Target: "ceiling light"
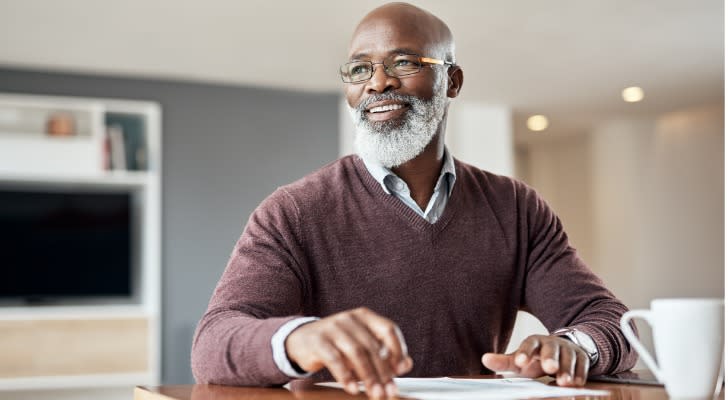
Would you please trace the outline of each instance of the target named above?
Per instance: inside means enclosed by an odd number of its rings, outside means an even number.
[[[535,115],[528,118],[526,123],[528,128],[533,131],[543,131],[548,127],[549,123],[548,119],[543,115]]]
[[[642,88],[635,86],[625,88],[622,92],[622,96],[625,102],[637,102],[641,101],[644,97],[644,92]]]

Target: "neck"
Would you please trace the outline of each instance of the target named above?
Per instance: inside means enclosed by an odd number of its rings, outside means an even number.
[[[426,147],[422,153],[413,159],[399,166],[392,169],[397,175],[406,182],[410,190],[410,194],[412,198],[423,211],[425,209],[431,197],[443,166],[444,158],[444,140],[443,129],[434,136],[432,140]]]

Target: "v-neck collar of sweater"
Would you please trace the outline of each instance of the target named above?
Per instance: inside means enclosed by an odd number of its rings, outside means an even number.
[[[389,194],[382,190],[380,183],[374,178],[368,170],[363,160],[357,155],[351,155],[352,159],[358,175],[362,182],[369,190],[374,197],[381,200],[383,204],[382,208],[391,210],[395,214],[404,219],[414,228],[418,230],[431,232],[433,235],[439,233],[450,221],[460,208],[461,198],[462,184],[455,184],[445,209],[439,219],[433,224],[428,221],[396,197]],[[455,164],[456,174],[461,177],[461,172],[459,169],[458,161],[454,160]]]

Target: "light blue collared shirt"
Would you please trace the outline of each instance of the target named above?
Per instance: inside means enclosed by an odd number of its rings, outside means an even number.
[[[444,211],[445,207],[452,192],[456,178],[454,159],[447,149],[445,149],[443,166],[432,195],[424,211],[419,206],[411,197],[409,188],[406,182],[389,169],[374,161],[363,159],[364,164],[371,175],[379,182],[383,189],[388,194],[393,195],[432,224],[436,223]]]

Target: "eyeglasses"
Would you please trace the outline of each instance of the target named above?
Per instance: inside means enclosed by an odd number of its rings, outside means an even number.
[[[340,75],[343,82],[348,83],[358,83],[368,81],[373,76],[374,70],[374,65],[382,64],[386,74],[392,77],[401,77],[416,74],[422,69],[423,64],[440,65],[453,65],[453,63],[448,61],[420,56],[413,54],[400,54],[387,57],[382,62],[376,63],[369,61],[355,61],[344,64],[340,67]]]

